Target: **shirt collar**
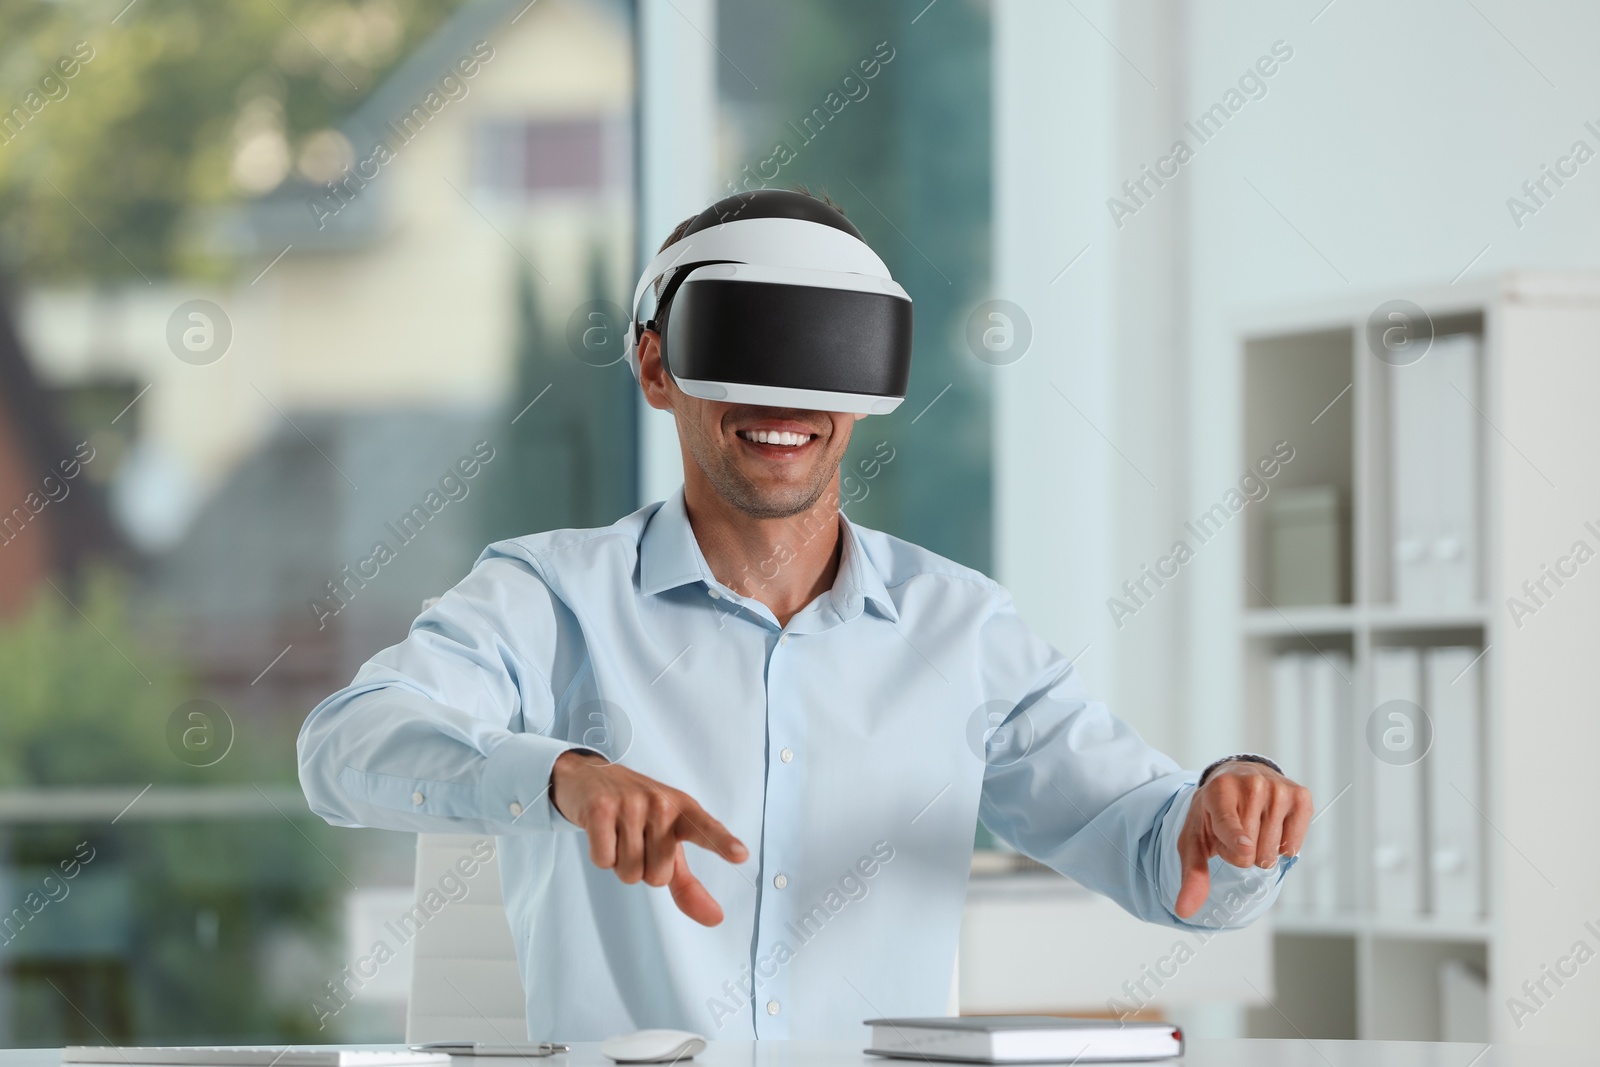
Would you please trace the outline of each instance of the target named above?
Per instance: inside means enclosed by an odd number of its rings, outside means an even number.
[[[688,519],[682,486],[663,502],[647,523],[639,543],[641,593],[651,595],[697,581],[720,591],[733,592],[715,580],[705,560]],[[894,622],[899,616],[880,574],[862,545],[858,530],[841,511],[842,550],[838,574],[830,594],[832,605],[843,619],[853,618],[869,602],[885,617]]]

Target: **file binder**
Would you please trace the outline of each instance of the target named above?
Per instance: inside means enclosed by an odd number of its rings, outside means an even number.
[[[1425,611],[1469,607],[1479,600],[1478,486],[1481,463],[1479,454],[1478,337],[1469,333],[1437,337],[1427,355],[1415,364],[1390,369],[1391,504],[1393,593],[1396,604]]]
[[[1352,671],[1349,656],[1340,651],[1326,651],[1304,657],[1307,710],[1305,738],[1309,748],[1309,780],[1304,783],[1310,788],[1319,813],[1307,837],[1317,859],[1308,879],[1312,908],[1323,915],[1348,909],[1344,887],[1348,879],[1345,799],[1335,803],[1350,781],[1345,754],[1348,747],[1344,731],[1352,696]]]
[[[1428,817],[1432,913],[1459,918],[1477,918],[1484,912],[1484,799],[1481,769],[1481,724],[1480,674],[1477,668],[1469,669],[1481,651],[1474,647],[1445,647],[1428,650],[1425,659],[1427,705],[1433,724],[1433,747],[1427,759],[1429,804]]]
[[[1306,745],[1304,739],[1304,705],[1303,654],[1285,651],[1274,658],[1272,670],[1273,755],[1288,777],[1310,788]],[[1294,873],[1282,881],[1277,905],[1283,910],[1297,913],[1307,911],[1311,897],[1308,887],[1318,860],[1314,843],[1309,840],[1303,847]],[[1318,806],[1325,801],[1313,790],[1313,803]]]
[[[1416,916],[1425,909],[1423,812],[1424,800],[1422,753],[1401,746],[1409,739],[1411,745],[1421,744],[1426,726],[1417,720],[1421,705],[1421,657],[1416,648],[1381,648],[1374,651],[1374,714],[1380,719],[1367,733],[1368,743],[1374,746],[1373,783],[1373,850],[1370,859],[1372,905],[1375,912],[1395,916]],[[1397,699],[1409,704],[1384,712],[1384,704]]]

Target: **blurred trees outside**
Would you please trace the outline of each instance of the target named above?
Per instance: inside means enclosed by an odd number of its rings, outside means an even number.
[[[64,893],[9,933],[0,951],[9,1003],[6,1044],[26,1046],[113,1041],[320,1040],[305,983],[329,979],[338,968],[336,908],[346,886],[340,871],[318,853],[341,855],[333,829],[306,815],[302,805],[279,814],[234,818],[41,821],[0,825],[3,912],[25,906],[26,894],[52,885]],[[192,687],[157,635],[129,620],[126,576],[93,569],[70,592],[43,587],[28,609],[0,624],[0,790],[125,787],[131,813],[146,787],[293,784],[293,739],[236,712],[208,724],[215,757],[180,759],[181,728],[199,728],[181,715]],[[92,856],[69,882],[60,879],[60,863],[74,856]]]
[[[627,314],[607,280],[612,276],[598,241],[591,246],[585,273],[587,298],[563,323],[549,323],[533,267],[525,253],[519,260],[517,279],[518,311],[513,386],[503,411],[509,461],[492,468],[493,489],[487,495],[485,543],[538,531],[608,525],[634,508],[636,489],[632,478],[615,477],[615,472],[633,470],[636,447],[638,389],[625,355]]]
[[[232,268],[224,251],[208,245],[204,220],[218,206],[260,195],[294,175],[317,182],[336,175],[340,151],[332,129],[388,72],[459,7],[464,0],[97,0],[83,3],[17,1],[0,4],[0,271],[19,284],[143,284],[168,277],[219,278]],[[0,824],[0,914],[7,913],[83,841],[96,852],[63,897],[0,947],[0,1028],[10,1045],[141,1042],[328,1040],[307,1001],[340,964],[337,906],[351,886],[337,867],[353,843],[307,813],[302,802],[282,815],[99,822],[25,821]],[[294,736],[230,709],[234,744],[214,767],[192,767],[169,747],[169,718],[197,693],[180,648],[145,611],[134,622],[132,576],[100,570],[74,585],[42,586],[28,609],[0,623],[0,791],[126,786],[130,801],[145,787],[295,785]]]
[[[101,0],[79,3],[12,0],[0,6],[0,117],[21,106],[31,116],[20,128],[0,126],[0,267],[26,283],[88,278],[139,282],[171,275],[214,276],[226,270],[225,257],[206,244],[200,221],[206,208],[267,192],[296,170],[317,182],[337,174],[338,148],[330,128],[372,90],[389,70],[462,4],[463,0]],[[78,64],[71,78],[55,66],[63,58]]]
[[[915,312],[913,369],[908,397],[896,412],[857,424],[841,473],[857,480],[840,491],[851,519],[912,540],[950,558],[988,573],[992,570],[991,469],[992,412],[986,367],[965,347],[965,321],[991,285],[991,84],[990,11],[986,0],[943,0],[926,18],[927,0],[866,4],[845,0],[744,0],[719,8],[718,45],[731,62],[718,65],[718,91],[740,131],[719,176],[736,190],[760,172],[780,141],[794,152],[768,185],[785,188],[800,182],[835,199],[913,299]],[[890,463],[873,463],[880,441],[894,450]],[[876,58],[876,76],[865,78],[859,63]]]
[[[205,224],[216,208],[266,193],[292,176],[318,182],[337,173],[341,148],[333,128],[465,0],[10,0],[0,4],[0,270],[22,284],[140,285],[166,277],[225,278],[233,267]],[[882,40],[897,53],[854,101],[770,185],[808,184],[837,198],[917,302],[914,390],[899,413],[861,425],[846,461],[853,466],[887,439],[897,454],[849,514],[978,568],[989,569],[989,408],[983,380],[960,341],[965,316],[988,284],[988,16],[980,0],[945,0],[939,17],[910,22],[926,0],[867,6],[844,0],[736,0],[719,9],[720,97],[744,119],[729,180],[784,138]],[[0,907],[87,838],[98,851],[63,907],[53,907],[0,954],[11,1044],[101,1043],[76,1009],[95,1019],[113,1041],[329,1041],[304,1003],[337,966],[337,903],[351,887],[339,869],[354,836],[308,818],[258,818],[0,826]],[[252,721],[233,715],[239,735],[230,754],[212,768],[189,767],[167,747],[168,718],[195,693],[178,648],[151,625],[130,622],[127,578],[101,574],[69,590],[77,609],[46,587],[31,609],[0,624],[0,790],[99,785],[158,786],[294,783],[293,738],[252,733]],[[621,316],[575,322],[539,303],[540,282],[523,256],[514,382],[494,444],[511,457],[493,466],[486,541],[548,528],[606,524],[635,505],[632,481],[605,476],[634,466],[637,391],[621,351]],[[593,302],[618,301],[598,252],[587,269]],[[759,93],[732,64],[758,75]],[[20,106],[27,121],[2,124]]]

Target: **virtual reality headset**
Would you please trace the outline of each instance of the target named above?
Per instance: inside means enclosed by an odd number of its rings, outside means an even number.
[[[867,414],[891,413],[906,396],[912,351],[912,301],[853,225],[832,207],[802,192],[758,190],[726,198],[699,214],[680,239],[660,252],[645,269],[632,300],[627,352],[634,375],[639,376],[638,346],[643,328],[659,332],[663,365],[685,394],[705,399],[745,404]],[[666,274],[652,319],[638,320],[644,291]]]

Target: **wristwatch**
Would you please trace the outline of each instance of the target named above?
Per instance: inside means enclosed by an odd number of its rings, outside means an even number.
[[[1224,763],[1233,762],[1249,762],[1263,764],[1282,774],[1282,768],[1274,760],[1258,754],[1250,753],[1241,753],[1228,756],[1214,761],[1205,768],[1198,779],[1197,788],[1204,785],[1212,772]]]

